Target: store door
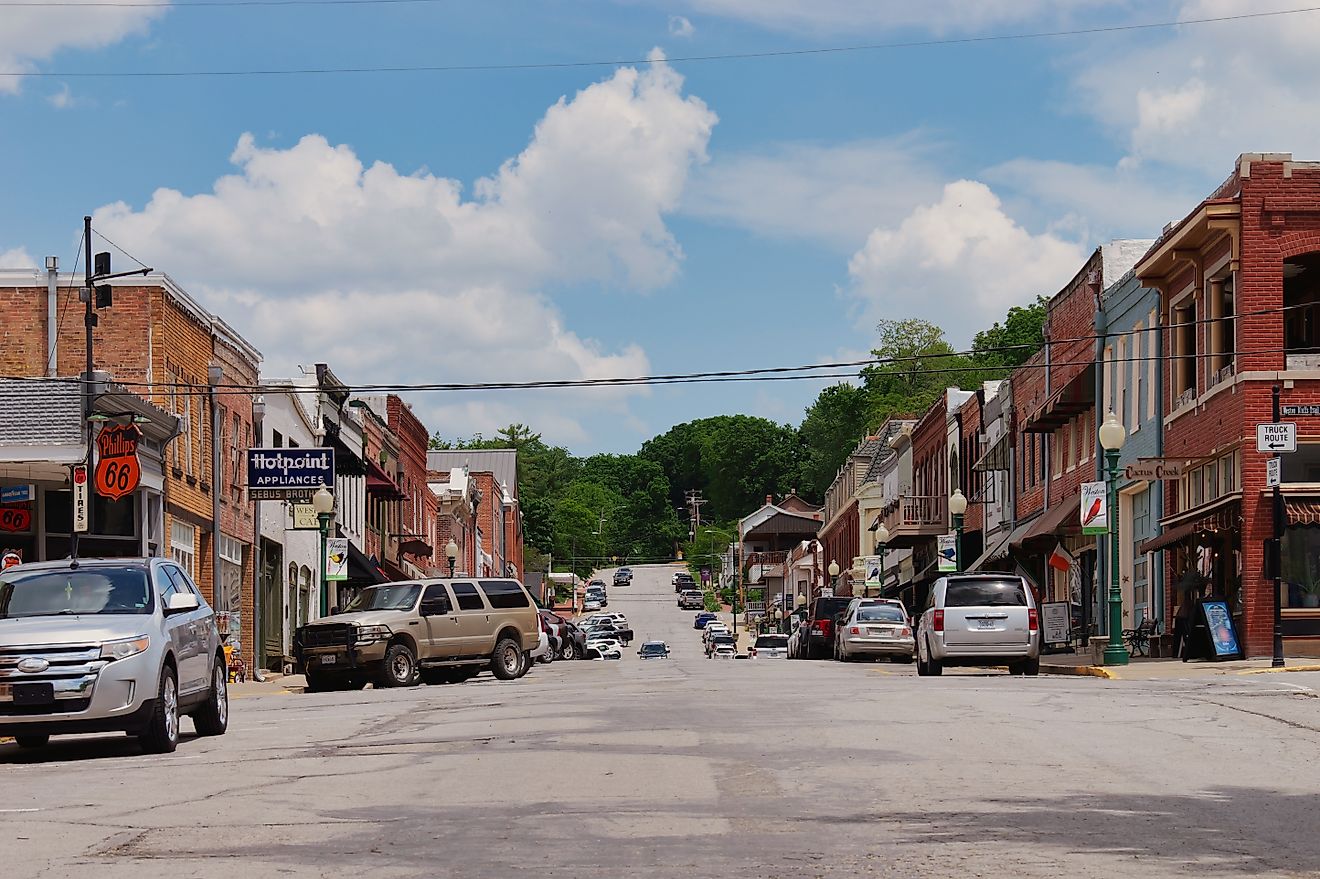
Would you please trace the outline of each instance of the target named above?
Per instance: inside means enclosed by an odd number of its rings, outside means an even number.
[[[265,665],[269,666],[272,660],[283,657],[283,634],[285,615],[283,572],[283,546],[263,540],[261,585],[262,600],[260,628]]]

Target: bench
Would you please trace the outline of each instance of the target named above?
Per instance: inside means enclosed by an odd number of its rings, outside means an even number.
[[[1131,656],[1150,656],[1151,640],[1159,636],[1160,621],[1155,619],[1146,619],[1134,629],[1123,630],[1121,634],[1128,647]]]

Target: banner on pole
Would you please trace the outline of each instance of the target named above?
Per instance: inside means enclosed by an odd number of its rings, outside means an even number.
[[[868,590],[873,587],[878,589],[882,584],[883,572],[881,564],[881,560],[879,556],[868,556],[865,560],[865,586]]]
[[[957,546],[957,534],[948,534],[937,537],[938,572],[954,572],[958,571]]]
[[[1105,482],[1088,482],[1081,485],[1080,511],[1082,532],[1087,535],[1105,534],[1109,531],[1108,514],[1108,501],[1107,486]]]
[[[329,538],[326,542],[325,577],[326,581],[342,581],[347,579],[348,557],[348,538]]]

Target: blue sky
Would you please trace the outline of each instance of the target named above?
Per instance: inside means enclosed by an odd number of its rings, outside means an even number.
[[[71,263],[83,213],[121,245],[172,276],[263,350],[271,377],[323,359],[350,381],[405,383],[599,377],[853,360],[871,347],[876,318],[919,316],[940,322],[959,347],[1012,305],[1061,288],[1096,244],[1111,237],[1152,237],[1226,177],[1238,152],[1272,150],[1316,158],[1319,13],[1103,34],[742,60],[547,69],[269,77],[85,77],[87,73],[330,67],[510,64],[704,55],[956,38],[1218,17],[1307,6],[1300,0],[929,0],[581,0],[510,0],[192,8],[7,6],[0,0],[0,71],[30,75],[0,77],[0,264],[38,263],[48,253]],[[628,451],[678,421],[738,411],[796,423],[821,384],[805,382],[488,394],[420,394],[411,398],[428,426],[455,437],[522,420],[577,451]]]

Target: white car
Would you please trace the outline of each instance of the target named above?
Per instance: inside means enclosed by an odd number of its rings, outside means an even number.
[[[589,639],[586,643],[587,659],[597,658],[609,660],[621,660],[623,655],[622,645],[618,641],[611,639]]]
[[[601,603],[595,599],[588,599],[584,601],[583,610],[586,611],[599,611],[601,608]]]
[[[538,646],[531,651],[530,656],[534,661],[548,661],[553,659],[548,634],[543,630],[539,632]]]
[[[712,658],[719,659],[736,659],[736,650],[734,646],[730,644],[718,644],[712,652]]]
[[[789,635],[769,633],[759,635],[749,651],[749,658],[756,659],[788,659],[788,647]]]
[[[704,628],[702,638],[704,644],[708,643],[716,635],[731,635],[732,633],[728,627],[722,623],[716,622],[711,622]]]

